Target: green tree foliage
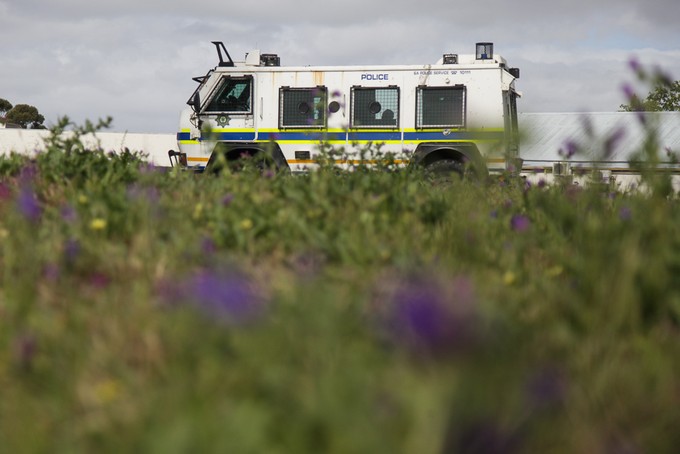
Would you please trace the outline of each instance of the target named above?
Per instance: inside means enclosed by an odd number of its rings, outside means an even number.
[[[665,84],[657,86],[647,97],[646,102],[650,108],[649,110],[664,111],[680,111],[680,79],[667,85]]]
[[[0,98],[0,117],[4,117],[4,116],[8,111],[12,109],[13,105],[7,100],[2,98]]]
[[[680,80],[673,81],[663,74],[656,74],[650,79],[649,75],[644,74],[639,76],[640,80],[652,82],[652,89],[648,94],[646,98],[642,99],[630,89],[625,89],[629,103],[620,105],[620,110],[629,112],[632,111],[680,111]]]
[[[8,111],[5,116],[5,121],[15,123],[26,129],[28,128],[33,129],[45,129],[44,123],[45,119],[43,115],[41,115],[36,107],[25,104],[17,104]]]

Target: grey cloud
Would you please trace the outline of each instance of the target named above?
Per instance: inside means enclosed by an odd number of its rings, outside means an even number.
[[[234,58],[241,59],[244,53],[256,48],[280,54],[283,64],[421,64],[435,61],[443,52],[473,53],[475,41],[493,41],[498,52],[523,71],[517,87],[525,93],[519,108],[526,111],[616,110],[623,101],[619,85],[632,77],[627,68],[628,59],[635,55],[645,64],[662,66],[676,78],[680,78],[680,53],[676,50],[680,37],[676,22],[680,14],[680,1],[664,0],[644,3],[634,0],[576,0],[565,2],[480,0],[476,2],[381,0],[374,2],[355,0],[326,4],[304,0],[293,4],[272,0],[260,0],[254,7],[248,2],[121,0],[114,2],[25,0],[10,3],[0,0],[0,39],[7,44],[0,55],[0,98],[36,105],[50,121],[65,113],[77,120],[113,115],[115,129],[148,132],[172,132],[185,102],[195,87],[191,77],[201,75],[217,63],[211,40],[224,40]]]

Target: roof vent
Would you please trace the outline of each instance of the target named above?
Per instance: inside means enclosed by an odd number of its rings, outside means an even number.
[[[260,59],[260,65],[265,66],[280,66],[280,57],[276,54],[261,54]]]
[[[457,64],[458,62],[458,54],[443,54],[443,64]]]
[[[493,43],[487,42],[483,42],[479,43],[476,43],[476,60],[484,60],[493,59]]]

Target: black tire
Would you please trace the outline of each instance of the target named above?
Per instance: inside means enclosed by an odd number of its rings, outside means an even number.
[[[425,168],[426,175],[433,181],[438,182],[442,182],[460,181],[464,178],[466,173],[464,164],[462,162],[452,159],[441,159],[428,164]]]
[[[226,167],[232,172],[251,171],[262,172],[269,169],[276,170],[277,168],[276,164],[270,155],[263,151],[258,149],[236,149],[228,151],[218,144],[210,160],[206,169],[211,173],[218,174]]]
[[[481,169],[470,161],[465,161],[449,158],[435,160],[425,166],[425,172],[433,181],[446,182],[460,181],[463,180],[470,182],[480,182],[484,181],[486,177],[484,173],[485,168]]]

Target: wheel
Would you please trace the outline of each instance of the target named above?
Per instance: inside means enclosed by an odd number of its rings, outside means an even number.
[[[208,167],[211,173],[220,173],[223,168],[229,168],[230,171],[234,172],[251,171],[262,172],[266,170],[276,170],[277,166],[272,157],[264,151],[257,149],[234,149],[230,150],[218,145],[215,150],[207,167]]]
[[[433,181],[438,182],[446,182],[459,181],[463,179],[466,173],[464,164],[462,162],[452,159],[441,159],[428,164],[425,168],[426,175]]]
[[[465,161],[449,158],[444,158],[432,162],[425,166],[425,173],[433,180],[443,182],[447,181],[449,182],[465,180],[471,182],[480,182],[485,180],[486,176],[486,168],[476,165],[471,161]]]

